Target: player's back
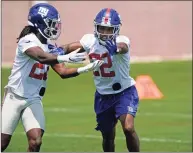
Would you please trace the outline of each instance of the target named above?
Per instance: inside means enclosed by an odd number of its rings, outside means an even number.
[[[135,82],[133,78],[129,76],[130,66],[130,52],[128,51],[127,53],[123,54],[117,54],[113,56],[110,56],[107,49],[102,45],[101,45],[96,37],[92,34],[85,34],[80,41],[84,48],[89,54],[89,57],[91,61],[97,59],[102,59],[105,63],[101,66],[99,70],[94,72],[94,80],[97,91],[101,94],[111,94],[118,93],[131,86],[135,84]],[[128,45],[128,49],[130,46],[130,42],[129,40],[126,36],[120,35],[116,38],[116,43],[122,42],[126,43]]]
[[[32,47],[37,46],[41,47],[44,51],[49,52],[47,44],[42,44],[36,36],[37,35],[32,34],[28,34],[19,40],[16,50],[16,54],[11,72],[7,86],[4,88],[9,88],[16,94],[22,97],[29,98],[41,98],[42,96],[43,91],[46,87],[47,73],[49,66],[44,64],[42,64],[26,55],[25,52],[27,49]]]

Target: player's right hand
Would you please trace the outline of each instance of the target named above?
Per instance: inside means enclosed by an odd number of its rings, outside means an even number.
[[[78,68],[77,72],[80,74],[81,73],[88,72],[89,71],[93,71],[99,69],[99,67],[105,62],[101,60],[97,60],[94,62],[90,63],[87,65],[83,67]]]
[[[86,53],[76,53],[80,50],[78,48],[77,50],[72,52],[66,55],[70,56],[69,57],[69,63],[83,63],[84,60],[86,60]]]

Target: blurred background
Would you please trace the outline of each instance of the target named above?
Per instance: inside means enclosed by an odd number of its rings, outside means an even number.
[[[138,2],[130,1],[101,1],[103,2],[95,1],[90,2],[88,1],[49,1],[49,3],[55,6],[60,12],[62,23],[62,34],[57,42],[60,44],[65,44],[69,42],[80,40],[85,33],[93,33],[94,28],[93,23],[94,18],[101,9],[107,7],[111,7],[115,9],[120,13],[123,25],[122,25],[120,33],[129,37],[131,41],[131,46],[132,50],[131,55],[133,60],[137,58],[144,59],[145,56],[147,60],[170,59],[192,58],[192,8],[191,1],[177,1],[173,2],[165,1],[136,1]],[[2,63],[12,62],[15,54],[16,39],[25,25],[27,24],[27,17],[29,8],[36,2],[33,1],[2,1]]]
[[[109,7],[116,9],[120,13],[122,21],[121,34],[128,36],[131,42],[131,76],[135,78],[140,75],[144,74],[149,75],[162,93],[164,98],[158,99],[141,99],[140,105],[136,119],[136,128],[141,141],[141,151],[146,152],[154,151],[165,152],[187,152],[192,151],[192,1],[49,1],[49,3],[56,7],[60,13],[62,21],[62,33],[57,43],[60,45],[79,40],[85,33],[93,33],[94,29],[93,22],[94,17],[102,8]],[[93,106],[93,100],[95,88],[93,82],[91,73],[85,74],[72,79],[61,80],[51,69],[49,73],[48,87],[47,92],[43,100],[46,119],[46,131],[41,151],[46,152],[50,151],[71,152],[77,152],[81,151],[90,152],[98,152],[102,151],[100,133],[94,130],[96,124]],[[14,59],[16,46],[17,46],[16,39],[19,35],[21,31],[27,23],[27,17],[29,9],[37,1],[2,1],[2,96],[3,94],[3,88],[7,83],[8,77],[10,74],[10,67]],[[26,151],[27,145],[27,141],[21,124],[17,129],[7,151]],[[123,152],[127,151],[123,134],[119,123],[117,126],[116,151]],[[139,62],[149,62],[144,64]]]

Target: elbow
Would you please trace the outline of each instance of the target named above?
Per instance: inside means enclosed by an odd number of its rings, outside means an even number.
[[[120,54],[124,54],[128,52],[129,48],[127,44],[123,43],[118,43],[118,47],[119,51]]]
[[[61,73],[60,77],[61,79],[65,79],[69,77],[66,75],[62,75]]]
[[[60,69],[56,71],[58,75],[59,75],[61,79],[65,79],[75,77],[79,75],[79,74],[76,70],[75,72],[73,71],[68,70],[70,69],[62,68],[64,69]]]
[[[46,60],[44,59],[38,59],[38,62],[42,64],[47,64]]]
[[[61,79],[63,79],[67,78],[66,75],[65,71],[60,71],[58,72],[57,72]]]
[[[65,74],[67,73],[63,74],[60,74],[60,77],[63,79],[72,78],[78,76],[80,74],[77,72],[73,72],[75,73],[69,73]]]
[[[128,51],[127,47],[126,49],[123,49],[122,53],[124,54],[128,52]]]
[[[59,72],[58,73],[61,79],[65,79],[70,77],[69,76],[67,72],[65,71],[67,70],[63,70]]]
[[[79,73],[76,73],[72,74],[60,75],[61,79],[64,79],[71,78],[75,77],[79,75]]]

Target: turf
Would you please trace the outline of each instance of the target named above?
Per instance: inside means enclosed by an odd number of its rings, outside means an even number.
[[[192,151],[192,61],[187,61],[183,62],[169,62],[146,64],[131,64],[131,76],[135,78],[141,74],[149,74],[155,82],[164,95],[164,98],[160,100],[141,100],[140,105],[136,119],[136,129],[141,140],[141,151],[146,152],[154,151],[155,152],[188,152]],[[75,78],[62,80],[51,70],[48,77],[48,87],[43,101],[46,119],[46,131],[41,150],[43,152],[98,152],[102,151],[100,133],[94,130],[96,124],[95,119],[95,115],[93,111],[93,99],[95,88],[93,82],[91,73],[81,75]],[[16,130],[9,146],[6,151],[13,152],[26,151],[27,145],[27,141],[21,123]],[[123,134],[119,123],[117,127],[116,152],[123,152],[127,151]],[[2,68],[2,87],[6,84],[11,70]]]

